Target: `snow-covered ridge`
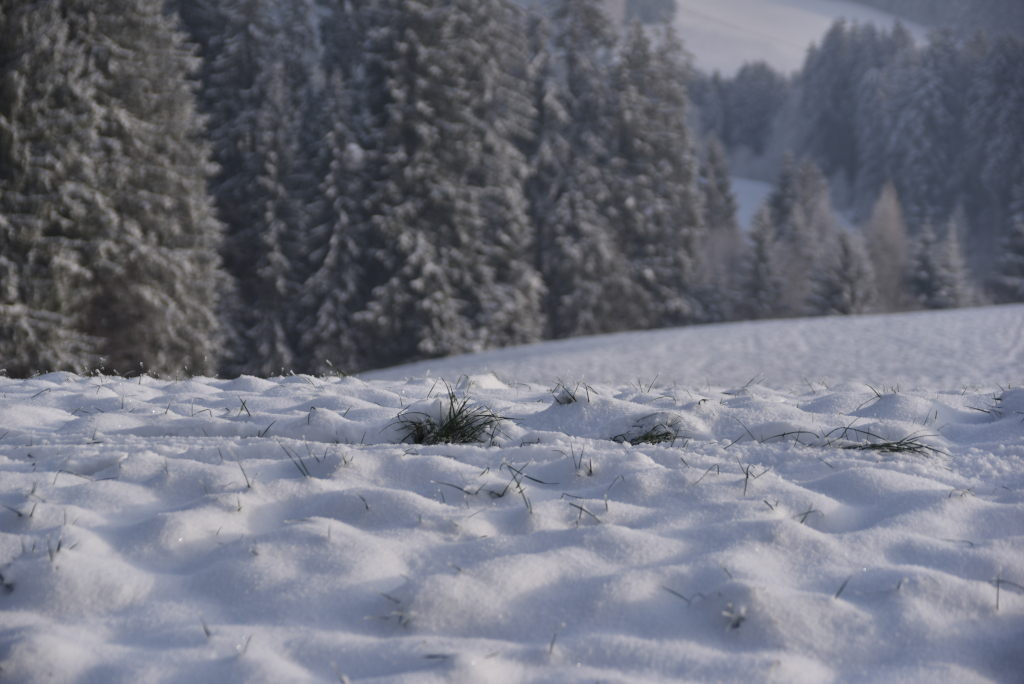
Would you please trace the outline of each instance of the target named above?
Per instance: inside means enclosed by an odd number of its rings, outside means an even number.
[[[165,380],[58,374],[0,382],[0,607],[3,618],[0,664],[6,681],[375,682],[734,682],[740,680],[786,682],[1018,682],[1024,633],[1024,390],[992,385],[925,390],[909,386],[808,381],[772,387],[763,381],[684,383],[650,375],[628,383],[532,382],[470,371],[469,376],[403,380],[312,377]],[[428,444],[429,422],[442,423],[453,402],[488,422],[477,444]],[[575,342],[577,358],[593,353],[585,340]],[[650,356],[636,339],[634,357]]]

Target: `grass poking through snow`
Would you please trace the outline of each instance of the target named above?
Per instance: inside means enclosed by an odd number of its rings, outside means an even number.
[[[486,438],[492,442],[499,430],[500,423],[507,419],[496,414],[488,407],[470,404],[468,395],[458,398],[453,388],[446,383],[447,393],[447,401],[442,400],[439,414],[436,418],[429,414],[421,412],[404,412],[397,417],[399,428],[403,433],[403,441],[424,445],[449,444],[471,444],[484,442]]]

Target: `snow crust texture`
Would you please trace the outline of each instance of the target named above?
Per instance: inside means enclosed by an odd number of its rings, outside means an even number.
[[[0,380],[0,668],[6,682],[922,682],[1020,682],[1024,664],[1024,390],[985,386],[936,391],[811,382],[789,388],[676,384],[647,378],[633,384],[517,383],[496,375],[398,381],[311,377],[161,380],[51,374],[27,380]],[[443,421],[453,401],[477,416],[502,416],[477,445],[400,443],[413,421]]]

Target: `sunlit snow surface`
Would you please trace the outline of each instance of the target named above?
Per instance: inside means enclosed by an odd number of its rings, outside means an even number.
[[[445,370],[454,394],[507,418],[487,443],[466,446],[401,444],[399,417],[439,416],[448,388],[434,378],[130,379],[59,374],[0,382],[0,678],[7,682],[470,682],[1020,682],[1024,667],[1024,412],[1021,359],[1021,306],[944,314],[738,325],[576,341],[534,348],[535,373],[481,373],[463,357],[467,377]],[[609,371],[586,387],[563,375],[579,401],[557,404],[545,362],[570,351],[582,368]],[[820,378],[822,348],[852,343],[872,344],[859,358],[866,375],[887,371],[873,390],[860,382],[855,359]],[[659,426],[678,434],[674,442],[630,445],[630,441]],[[850,448],[910,438],[920,453]],[[690,354],[666,363],[667,338],[684,334]],[[745,375],[760,368],[770,377],[759,384]]]
[[[818,43],[835,20],[842,18],[850,22],[870,23],[889,30],[897,19],[893,15],[853,2],[842,0],[676,0],[677,11],[673,23],[687,48],[694,55],[696,67],[709,72],[716,70],[730,76],[745,63],[762,60],[784,74],[796,71],[802,66],[808,47],[813,43]],[[923,39],[927,31],[914,23],[904,22],[916,38]]]

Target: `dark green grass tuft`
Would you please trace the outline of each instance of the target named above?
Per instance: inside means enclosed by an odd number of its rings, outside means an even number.
[[[506,419],[485,406],[470,406],[468,396],[458,399],[452,387],[446,384],[448,399],[447,409],[443,409],[436,419],[432,416],[421,412],[404,412],[397,417],[398,428],[403,431],[403,442],[424,445],[449,444],[471,444],[493,439],[498,431],[500,423]]]

